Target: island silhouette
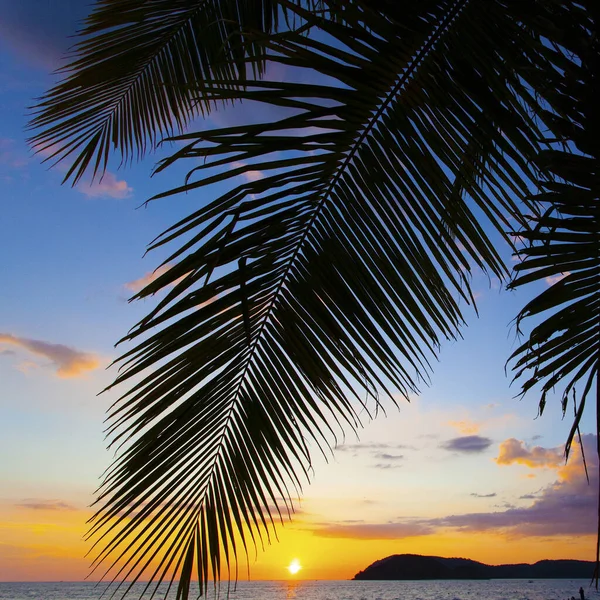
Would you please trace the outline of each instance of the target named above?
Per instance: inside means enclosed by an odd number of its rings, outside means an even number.
[[[590,561],[570,560],[542,560],[532,564],[521,563],[517,564],[489,565],[466,558],[449,558],[411,554],[396,554],[376,561],[354,576],[353,580],[416,580],[439,579],[557,579],[592,579],[595,563]]]

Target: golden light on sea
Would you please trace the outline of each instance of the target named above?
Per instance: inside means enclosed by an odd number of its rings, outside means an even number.
[[[302,568],[302,567],[298,559],[293,559],[289,566],[287,568],[290,573],[290,574],[294,575],[298,573]]]

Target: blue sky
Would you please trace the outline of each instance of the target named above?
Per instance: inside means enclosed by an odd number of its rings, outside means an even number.
[[[31,548],[36,548],[38,573],[79,578],[85,573],[83,534],[94,490],[110,459],[103,436],[104,409],[117,397],[115,392],[96,396],[116,376],[116,369],[104,370],[119,354],[113,344],[150,309],[152,301],[129,304],[127,299],[167,255],[162,251],[143,256],[147,243],[205,199],[210,191],[164,199],[139,208],[150,196],[181,183],[186,170],[181,165],[150,179],[157,154],[123,170],[112,164],[102,183],[61,186],[62,167],[50,169],[26,146],[28,109],[55,79],[49,70],[58,67],[66,36],[85,13],[84,2],[70,1],[16,3],[0,0],[0,48],[0,183],[2,187],[0,327],[0,454],[8,459],[0,463],[0,540],[0,557],[10,567],[0,568],[0,579],[25,578],[31,571]],[[570,419],[562,420],[558,397],[549,401],[544,417],[537,419],[537,396],[516,400],[517,389],[505,372],[505,362],[517,343],[513,319],[528,297],[542,288],[508,293],[498,281],[476,274],[473,282],[481,317],[466,309],[469,325],[462,332],[465,339],[444,344],[429,387],[410,404],[399,398],[400,412],[390,405],[387,416],[367,425],[359,441],[350,436],[328,464],[317,460],[313,486],[306,488],[296,530],[329,539],[386,540],[381,549],[436,548],[426,531],[453,526],[450,516],[487,514],[494,534],[502,537],[508,553],[514,532],[506,523],[521,518],[510,510],[526,510],[575,476],[561,471],[560,447],[567,437]],[[523,560],[548,554],[581,556],[592,547],[590,531],[575,531],[584,541],[578,546],[565,546],[564,531],[539,535],[524,525],[529,542],[519,542]],[[54,560],[64,551],[71,570],[61,570]],[[411,547],[402,540],[420,531],[424,538]],[[58,539],[63,526],[68,533],[63,550]],[[477,546],[461,544],[465,552],[477,552]],[[592,425],[584,421],[583,433],[593,431]],[[509,246],[503,246],[507,262],[511,261]],[[449,547],[440,545],[437,552],[445,554]],[[312,574],[326,577],[334,570]],[[483,550],[477,558],[491,558]]]

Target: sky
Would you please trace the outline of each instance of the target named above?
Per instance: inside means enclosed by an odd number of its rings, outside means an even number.
[[[76,0],[0,0],[0,183],[2,187],[0,331],[0,581],[83,580],[89,573],[88,543],[84,539],[94,493],[113,456],[106,448],[104,414],[117,392],[97,394],[116,377],[116,369],[107,367],[121,353],[113,344],[153,306],[152,301],[127,303],[165,257],[158,251],[143,255],[150,240],[208,198],[205,192],[164,199],[140,208],[146,199],[181,182],[186,171],[180,165],[150,178],[157,154],[123,170],[111,167],[101,182],[61,185],[64,168],[48,169],[26,144],[29,108],[56,78],[52,75],[89,4]],[[594,559],[596,520],[597,461],[592,423],[584,420],[581,431],[592,483],[586,483],[578,444],[566,466],[563,451],[571,420],[562,418],[559,397],[549,399],[544,416],[537,418],[537,396],[520,399],[504,364],[518,342],[513,320],[522,304],[544,286],[508,293],[500,282],[475,273],[473,284],[480,314],[470,312],[462,340],[444,344],[430,384],[408,402],[401,398],[370,422],[365,414],[364,430],[343,439],[329,457],[315,460],[313,481],[305,486],[292,521],[279,529],[279,539],[248,557],[252,579],[279,579],[292,577],[286,568],[295,558],[302,566],[295,579],[348,579],[373,561],[397,552],[467,557],[492,564],[535,561],[546,558]],[[508,263],[512,259],[507,245],[503,250]]]

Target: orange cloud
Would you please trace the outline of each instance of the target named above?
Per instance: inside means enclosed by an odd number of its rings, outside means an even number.
[[[467,435],[471,435],[479,433],[480,429],[480,425],[476,422],[466,419],[459,421],[449,421],[448,425],[455,428],[462,434]]]
[[[500,444],[499,455],[495,460],[497,464],[502,465],[520,464],[533,468],[556,468],[564,463],[564,456],[561,448],[545,448],[538,446],[531,448],[527,447],[524,442],[511,437]]]
[[[117,199],[124,199],[130,197],[133,190],[125,180],[118,180],[115,175],[107,171],[103,176],[91,183],[81,183],[76,186],[77,189],[88,197],[109,197]]]
[[[562,460],[558,472],[559,482],[572,484],[577,483],[583,486],[587,484],[587,480],[583,463],[582,449],[580,444],[575,440],[571,447],[568,462]],[[595,442],[595,436],[588,434],[582,436],[584,443],[584,449],[588,470],[594,470],[594,477],[597,477],[598,465],[597,467],[598,457]]]
[[[99,368],[100,364],[98,357],[92,354],[86,353],[64,345],[51,343],[43,341],[19,337],[6,333],[0,333],[0,344],[5,344],[18,347],[26,350],[32,354],[46,358],[56,367],[56,374],[61,378],[73,378],[78,377],[89,371]]]
[[[585,448],[589,478],[588,482],[581,457],[581,448],[578,443],[573,444],[572,453],[567,464],[558,469],[558,479],[540,492],[530,506],[522,508],[513,507],[501,512],[475,513],[449,516],[435,520],[430,520],[428,524],[456,528],[465,531],[481,532],[494,530],[509,533],[516,537],[533,537],[594,535],[596,531],[596,519],[598,503],[597,491],[598,487],[598,457],[596,453],[596,436],[591,434],[584,434],[582,438]],[[557,460],[562,461],[562,456],[557,449],[541,449],[536,454],[536,466],[546,466]],[[512,442],[509,446],[529,456],[533,455],[536,448],[529,450],[516,440],[508,440],[503,443]]]

